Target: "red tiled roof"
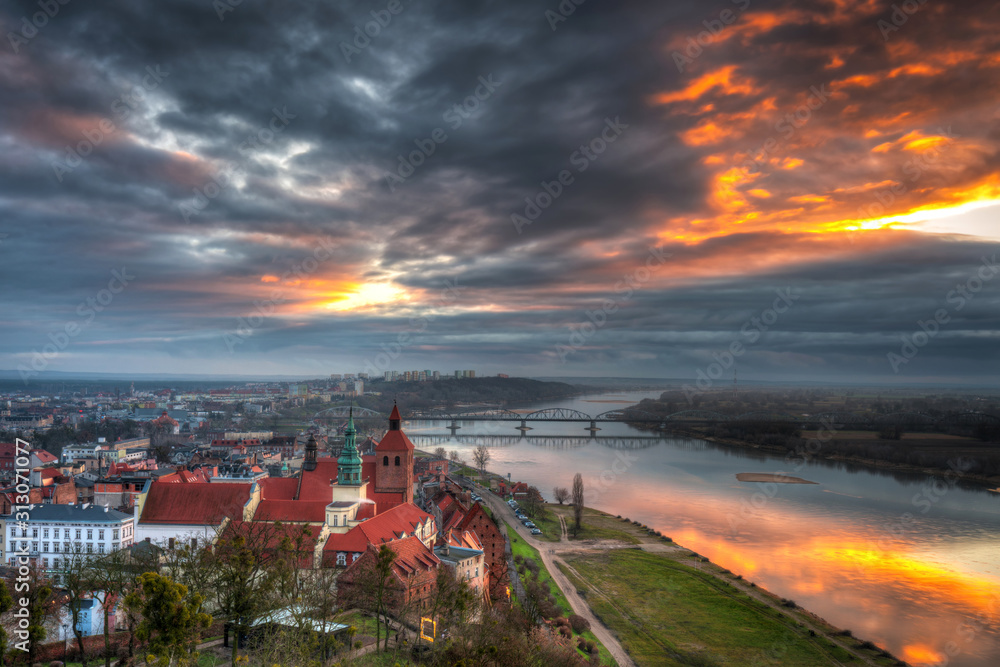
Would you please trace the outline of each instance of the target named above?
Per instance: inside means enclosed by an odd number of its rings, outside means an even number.
[[[402,430],[389,430],[378,444],[376,448],[376,452],[391,451],[399,451],[414,450],[415,448],[413,444]]]
[[[393,408],[389,417],[389,420],[401,420],[401,416],[397,405],[394,404]]]
[[[415,536],[389,543],[388,547],[396,553],[396,557],[393,562],[393,567],[399,577],[405,581],[408,576],[419,571],[424,571],[435,568],[440,564],[440,560]]]
[[[30,453],[36,456],[40,461],[44,463],[48,463],[57,461],[57,457],[50,453],[44,450],[38,449],[33,449]]]
[[[253,519],[257,521],[283,521],[292,522],[323,523],[325,519],[325,513],[328,503],[324,501],[269,500],[261,500]]]
[[[323,550],[328,551],[364,551],[364,546],[360,549],[343,549],[344,544],[358,544],[359,534],[364,540],[364,544],[379,544],[398,540],[404,532],[409,536],[420,525],[433,517],[412,504],[405,503],[383,512],[353,528],[345,534],[332,534]],[[343,539],[349,536],[351,540]]]
[[[299,478],[289,477],[272,477],[259,480],[258,484],[260,485],[262,493],[262,498],[266,499],[283,500],[293,500],[298,487]]]
[[[198,525],[217,525],[226,517],[242,520],[243,507],[249,500],[252,483],[206,483],[193,482],[186,484],[163,484],[155,481],[150,487],[140,520],[141,523],[183,524]]]

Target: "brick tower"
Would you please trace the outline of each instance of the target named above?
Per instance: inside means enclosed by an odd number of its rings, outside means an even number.
[[[401,418],[398,408],[395,404],[389,418],[389,429],[375,449],[375,493],[402,493],[403,502],[413,503],[414,446],[401,429]]]

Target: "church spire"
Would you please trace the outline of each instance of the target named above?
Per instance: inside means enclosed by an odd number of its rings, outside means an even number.
[[[344,445],[338,458],[338,485],[361,485],[361,467],[362,461],[356,447],[356,431],[353,420],[353,405],[349,412],[349,420],[344,432]]]
[[[394,399],[394,406],[392,411],[389,417],[389,431],[397,431],[401,430],[401,416],[395,401]]]

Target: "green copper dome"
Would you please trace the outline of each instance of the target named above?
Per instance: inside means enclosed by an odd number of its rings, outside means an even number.
[[[358,486],[362,483],[361,477],[362,461],[356,446],[356,431],[353,421],[353,409],[351,409],[347,426],[344,433],[345,438],[344,445],[338,460],[338,484]]]

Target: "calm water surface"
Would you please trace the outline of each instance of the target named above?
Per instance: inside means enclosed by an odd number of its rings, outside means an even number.
[[[734,476],[741,472],[793,472],[783,458],[727,448],[690,438],[655,438],[622,424],[603,424],[598,439],[589,439],[582,423],[539,424],[522,439],[512,423],[464,423],[458,442],[448,440],[442,423],[414,421],[405,427],[416,444],[426,449],[439,445],[462,451],[468,461],[478,441],[491,445],[490,469],[536,486],[550,499],[553,486],[571,486],[574,473],[583,473],[588,505],[644,522],[719,564],[884,647],[913,665],[1000,666],[1000,495],[923,476],[888,474],[810,460],[793,473],[818,485],[740,483]],[[660,392],[634,392],[580,397],[534,407],[569,407],[591,415],[635,403]]]

